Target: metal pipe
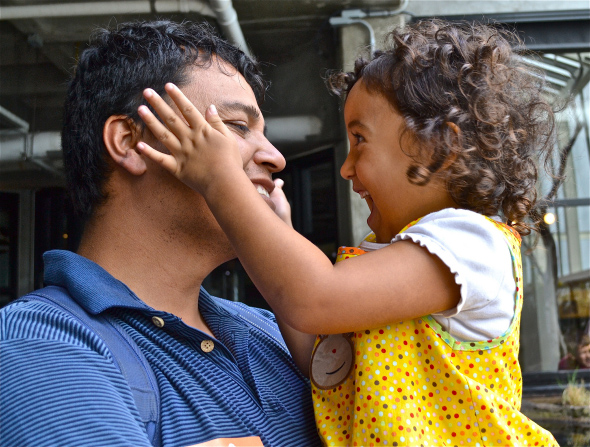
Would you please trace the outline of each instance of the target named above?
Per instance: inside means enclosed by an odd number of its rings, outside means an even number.
[[[46,158],[51,151],[60,151],[61,145],[60,131],[47,132],[31,133],[16,135],[4,134],[0,135],[0,164],[7,162],[22,161],[33,158]]]
[[[206,2],[199,0],[158,0],[152,1],[144,1],[95,2],[83,3],[46,4],[19,6],[3,6],[0,10],[0,20],[15,20],[86,16],[115,15],[161,13],[188,13],[192,12],[211,17],[217,16]]]
[[[108,15],[149,14],[158,13],[198,13],[204,16],[216,18],[224,34],[230,42],[238,47],[249,56],[251,56],[238,20],[237,13],[233,7],[231,0],[211,0],[209,4],[201,0],[157,0],[151,1],[94,2],[84,3],[50,4],[18,6],[3,6],[0,10],[0,20],[19,20],[49,18]]]
[[[375,34],[371,24],[364,19],[368,18],[385,17],[401,14],[406,8],[408,6],[409,0],[402,0],[398,8],[391,10],[373,11],[371,10],[365,11],[361,9],[343,10],[340,17],[333,17],[329,19],[329,23],[333,26],[341,26],[355,24],[360,24],[364,26],[368,29],[370,42],[370,52],[371,56],[374,54],[376,46],[375,38]]]
[[[402,0],[398,8],[391,10],[372,11],[372,10],[367,11],[366,17],[385,17],[390,16],[397,15],[405,11],[409,3],[409,0]]]
[[[373,28],[370,23],[365,20],[359,19],[357,19],[352,22],[354,23],[358,23],[364,26],[368,29],[369,35],[369,41],[370,51],[371,57],[374,53],[376,48],[376,42],[375,33]]]
[[[246,55],[251,56],[251,54],[247,45],[241,28],[238,19],[237,13],[234,8],[231,0],[210,0],[210,5],[223,32],[230,42],[242,50]]]
[[[22,119],[5,108],[0,105],[0,115],[13,124],[15,128],[4,130],[0,130],[0,134],[18,133],[19,134],[27,133],[29,130],[29,123]]]

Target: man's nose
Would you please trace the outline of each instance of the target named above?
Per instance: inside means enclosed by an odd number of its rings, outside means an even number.
[[[254,160],[256,164],[264,166],[272,173],[283,171],[286,165],[286,161],[283,155],[279,151],[265,136],[260,136],[258,143],[258,147],[254,155]]]
[[[355,157],[352,150],[351,148],[344,162],[341,167],[340,171],[340,175],[346,180],[352,180],[355,174],[355,170],[354,166],[355,162]]]

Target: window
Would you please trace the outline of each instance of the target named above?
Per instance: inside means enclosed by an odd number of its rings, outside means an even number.
[[[554,172],[564,173],[564,179],[553,178],[542,170],[539,191],[541,200],[539,209],[543,217],[540,236],[532,234],[523,240],[524,302],[521,338],[521,364],[524,371],[556,371],[563,358],[575,356],[581,337],[590,330],[590,115],[588,102],[590,98],[590,53],[584,52],[567,53],[546,53],[539,57],[526,57],[530,65],[544,70],[548,82],[547,95],[556,105],[567,104],[556,116],[557,145],[559,150],[551,161]]]

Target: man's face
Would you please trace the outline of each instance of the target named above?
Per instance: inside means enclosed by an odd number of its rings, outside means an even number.
[[[179,87],[187,97],[203,115],[209,105],[214,104],[217,108],[220,117],[234,134],[242,157],[244,170],[266,202],[274,209],[274,203],[270,200],[269,195],[275,187],[271,175],[285,168],[285,160],[281,153],[272,145],[264,135],[265,127],[264,120],[253,91],[243,76],[229,65],[214,58],[211,66],[207,68],[195,67],[189,77],[189,82]],[[212,239],[218,239],[218,235],[221,230],[200,195],[166,173],[161,172],[159,189],[167,196],[160,201],[165,202],[166,212],[176,231],[199,233],[207,232]],[[166,151],[162,144],[154,141],[152,145],[160,150]],[[223,67],[223,72],[219,67],[220,63]]]
[[[232,67],[225,63],[215,58],[211,66],[206,69],[196,68],[192,74],[192,82],[181,88],[186,95],[204,115],[207,107],[213,103],[216,107],[220,117],[236,137],[242,157],[244,170],[259,192],[274,210],[274,204],[268,197],[274,188],[271,174],[285,169],[285,160],[281,153],[269,142],[265,135],[265,126],[264,119],[258,105],[253,91],[243,76]],[[219,68],[220,63],[224,67],[222,72]]]

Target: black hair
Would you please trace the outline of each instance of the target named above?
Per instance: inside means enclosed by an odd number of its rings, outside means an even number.
[[[103,127],[109,117],[115,115],[127,116],[143,130],[144,126],[137,113],[138,106],[146,103],[142,95],[144,89],[150,87],[166,98],[164,87],[169,81],[183,87],[188,81],[191,67],[209,67],[216,56],[233,67],[242,74],[253,90],[258,102],[263,101],[266,88],[258,64],[240,50],[219,37],[210,24],[186,22],[178,23],[166,20],[149,22],[141,21],[120,24],[114,29],[98,29],[91,37],[88,47],[81,54],[73,77],[68,86],[63,115],[62,143],[67,185],[74,211],[84,219],[89,218],[97,207],[107,199],[105,184],[111,172],[103,140]]]

